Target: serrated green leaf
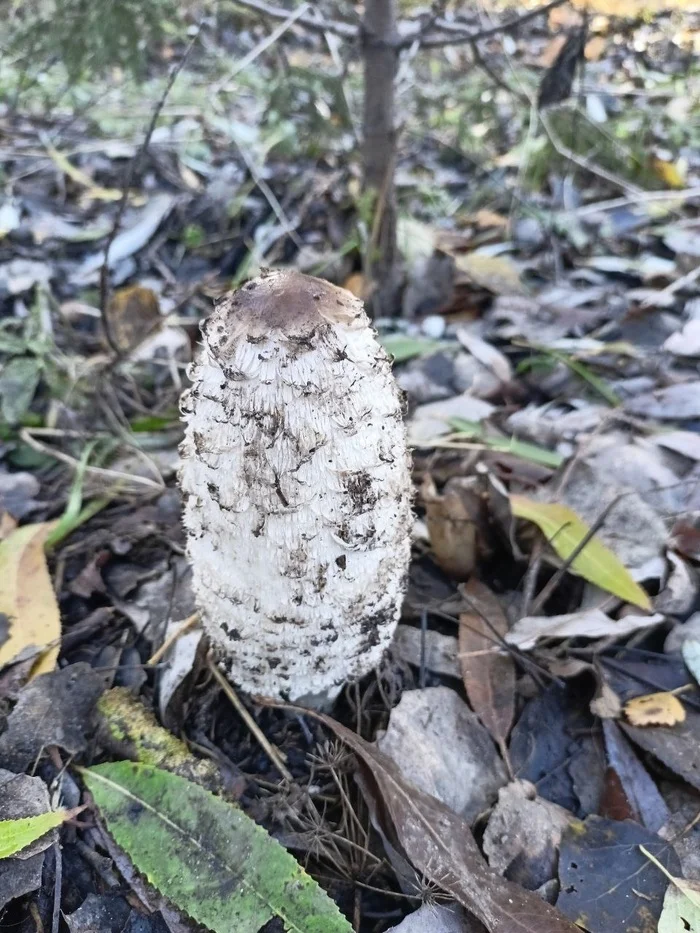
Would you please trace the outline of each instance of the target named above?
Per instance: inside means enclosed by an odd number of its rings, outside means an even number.
[[[509,498],[513,515],[532,522],[538,526],[561,559],[567,561],[590,532],[589,526],[569,507],[558,503],[540,502],[521,495],[511,494]],[[571,562],[570,570],[592,583],[628,602],[647,610],[651,610],[651,603],[648,595],[632,578],[629,572],[613,552],[609,549],[594,535]]]
[[[0,409],[4,420],[10,424],[17,424],[30,406],[40,380],[42,365],[36,357],[23,356],[14,358],[5,364],[0,372]]]
[[[125,761],[88,768],[81,772],[106,822],[109,832],[154,887],[194,919],[217,933],[255,933],[273,917],[280,917],[289,933],[351,933],[352,928],[329,897],[283,847],[241,811],[188,780],[157,768]]]
[[[0,859],[11,857],[59,825],[66,819],[68,812],[64,808],[34,816],[11,820],[0,821]]]

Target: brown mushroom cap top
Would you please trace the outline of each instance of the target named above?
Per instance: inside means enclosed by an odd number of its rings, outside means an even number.
[[[349,292],[324,280],[303,274],[295,270],[265,270],[261,274],[221,301],[205,325],[205,334],[221,355],[226,355],[226,344],[245,335],[253,340],[275,334],[298,339],[311,336],[323,325],[342,325],[351,327],[365,323],[363,303]]]

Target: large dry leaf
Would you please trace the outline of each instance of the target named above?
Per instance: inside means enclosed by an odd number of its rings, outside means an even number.
[[[664,621],[664,616],[658,613],[650,616],[632,615],[625,616],[618,620],[613,619],[597,608],[593,608],[568,614],[552,616],[526,616],[519,620],[507,634],[506,641],[522,650],[530,650],[541,639],[555,638],[560,639],[577,637],[594,639],[608,636],[619,637],[660,624]]]
[[[0,668],[7,664],[31,653],[42,653],[32,670],[33,675],[43,674],[55,668],[60,646],[60,613],[49,574],[43,544],[56,523],[42,523],[21,526],[0,543],[0,619],[5,618],[9,623],[9,637],[0,647]]]
[[[480,920],[491,933],[580,933],[579,928],[535,894],[503,879],[488,868],[465,821],[438,800],[419,790],[403,778],[392,761],[349,729],[322,714],[314,714],[351,748],[372,775],[403,849],[415,868],[434,884],[446,891]]]
[[[560,558],[566,562],[590,533],[590,527],[569,507],[558,503],[539,502],[522,495],[513,494],[509,497],[513,515],[535,523],[541,530]],[[629,572],[616,556],[594,535],[570,563],[570,570],[592,583],[628,602],[647,610],[651,609],[651,602],[645,591],[634,581]]]
[[[470,612],[461,615],[459,633],[459,656],[466,693],[472,708],[499,746],[503,750],[513,720],[515,704],[515,667],[512,657],[508,654],[497,653],[494,648],[498,646],[498,637],[504,638],[508,631],[508,621],[498,600],[488,587],[476,580],[472,580],[463,588],[463,594],[470,607]]]
[[[477,285],[497,295],[514,295],[523,296],[527,294],[520,278],[520,273],[516,265],[510,260],[502,256],[491,256],[479,253],[462,254],[455,257],[455,264],[458,270],[464,273]]]

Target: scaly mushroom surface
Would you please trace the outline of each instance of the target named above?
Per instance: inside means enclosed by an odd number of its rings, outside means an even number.
[[[181,401],[186,430],[181,449],[180,482],[185,501],[184,518],[197,600],[207,631],[231,680],[250,693],[304,702],[310,697],[330,696],[377,665],[391,641],[399,615],[410,551],[411,479],[400,395],[386,354],[380,346],[360,301],[347,291],[294,271],[267,271],[220,302],[203,327],[203,351],[191,370],[192,386]]]

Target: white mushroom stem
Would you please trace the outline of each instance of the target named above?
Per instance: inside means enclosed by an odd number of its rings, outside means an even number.
[[[197,599],[208,633],[230,678],[248,693],[299,701],[337,692],[344,682],[361,677],[379,663],[398,622],[410,547],[410,471],[400,399],[388,360],[358,299],[329,283],[292,271],[267,272],[221,302],[203,327],[203,352],[191,370],[192,387],[181,403],[186,426],[179,477],[185,500],[184,519]]]

